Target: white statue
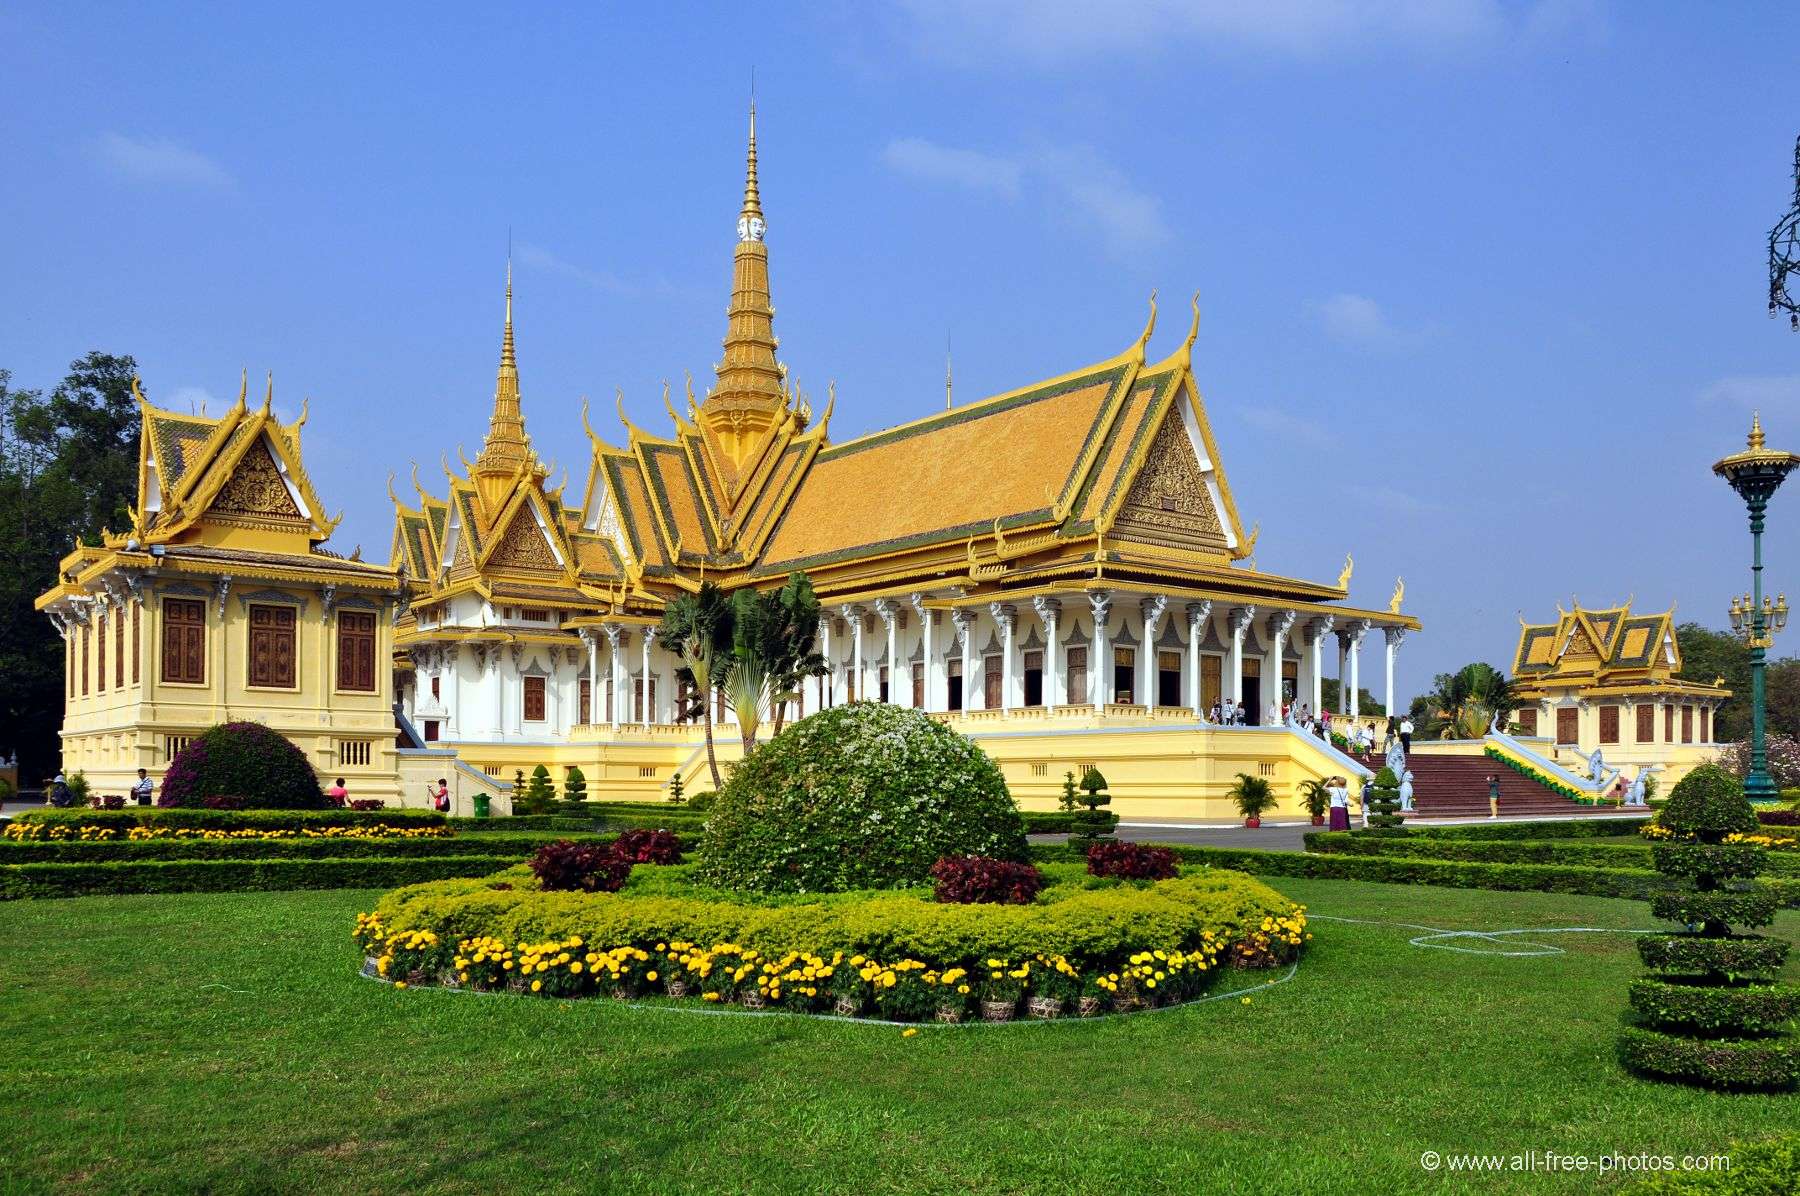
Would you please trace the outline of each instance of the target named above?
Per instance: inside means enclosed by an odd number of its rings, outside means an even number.
[[[1604,779],[1607,771],[1601,748],[1596,748],[1587,759],[1590,779],[1597,782]]]
[[[1628,788],[1625,800],[1625,805],[1642,807],[1647,805],[1647,783],[1651,772],[1660,767],[1656,764],[1640,767]]]
[[[1413,774],[1409,771],[1405,771],[1401,778],[1399,790],[1400,809],[1404,812],[1413,812]]]
[[[1385,757],[1385,764],[1398,778],[1406,771],[1406,757],[1404,749],[1397,739],[1389,742]]]

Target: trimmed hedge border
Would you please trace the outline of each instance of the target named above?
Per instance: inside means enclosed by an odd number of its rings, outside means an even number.
[[[523,860],[541,846],[570,836],[540,832],[520,832],[512,834],[417,838],[332,838],[236,839],[62,840],[0,841],[0,868],[36,863],[86,863],[191,860],[411,858],[462,856],[508,856]],[[599,842],[611,842],[596,836],[579,836]]]
[[[1474,824],[1450,826],[1407,827],[1411,835],[1428,838],[1497,840],[1508,839],[1526,839],[1530,840],[1610,836],[1633,833],[1651,820],[1648,815],[1641,817],[1621,817],[1569,819],[1537,822]]]
[[[1669,845],[1646,842],[1634,844],[1589,844],[1556,840],[1542,842],[1508,838],[1501,840],[1439,840],[1411,834],[1399,837],[1355,831],[1341,832],[1314,831],[1304,836],[1308,852],[1368,856],[1401,856],[1409,858],[1508,864],[1547,864],[1634,869],[1652,869],[1658,853]],[[1755,845],[1728,844],[1710,848],[1716,863],[1738,866],[1763,851]],[[1800,878],[1800,853],[1768,853],[1768,869],[1773,875]]]
[[[1641,935],[1637,940],[1640,957],[1647,967],[1666,973],[1692,975],[1716,971],[1739,977],[1772,975],[1780,970],[1790,951],[1790,944],[1785,940],[1758,935],[1711,937],[1683,933]]]
[[[1673,983],[1656,979],[1640,979],[1630,983],[1629,1000],[1634,1011],[1662,1025],[1673,1024],[1706,1033],[1761,1034],[1777,1030],[1800,1012],[1800,987],[1773,984],[1726,986],[1699,986]]]
[[[1655,919],[1687,924],[1715,923],[1756,927],[1769,925],[1773,921],[1778,902],[1774,894],[1759,890],[1745,891],[1674,891],[1655,894],[1650,900],[1652,915]]]
[[[595,819],[545,815],[523,815],[483,818],[456,816],[445,818],[445,823],[459,833],[561,832],[592,833],[595,829]]]
[[[202,830],[293,830],[348,826],[432,827],[446,825],[445,815],[434,811],[413,809],[387,809],[367,812],[344,809],[312,810],[220,810],[171,807],[127,807],[121,810],[97,810],[89,808],[28,810],[12,817],[12,821],[27,825],[101,826],[126,831],[136,826],[155,826]]]
[[[1749,1089],[1775,1089],[1793,1085],[1800,1076],[1800,1047],[1778,1039],[1737,1041],[1683,1038],[1632,1025],[1621,1032],[1619,1047],[1622,1061],[1633,1070],[1654,1075],[1710,1085]]]
[[[160,860],[94,863],[39,863],[16,865],[0,871],[0,900],[66,897],[89,895],[313,889],[388,888],[428,881],[486,875],[518,863],[518,857],[488,855],[414,858],[213,860]]]
[[[1526,864],[1496,864],[1382,856],[1326,855],[1182,845],[1168,845],[1180,860],[1266,876],[1355,880],[1379,883],[1412,884],[1501,891],[1537,891],[1644,900],[1666,891],[1667,880],[1650,870]],[[1800,908],[1800,879],[1764,882],[1784,908]],[[1063,862],[1077,858],[1064,847],[1039,845],[1032,848],[1033,859]]]

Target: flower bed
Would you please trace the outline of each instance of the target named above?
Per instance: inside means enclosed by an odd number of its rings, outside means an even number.
[[[1192,998],[1209,985],[1222,964],[1268,966],[1296,959],[1306,939],[1304,910],[1248,876],[1208,869],[1162,883],[1103,883],[1087,879],[1078,866],[1048,868],[1051,883],[1031,905],[936,904],[927,889],[868,891],[802,898],[751,898],[698,888],[686,867],[640,866],[620,894],[541,892],[523,868],[493,878],[422,885],[389,893],[355,931],[377,974],[411,983],[509,989],[549,996],[654,994],[895,1020],[960,1020],[979,1007],[986,1018],[1119,1011]]]
[[[1604,798],[1588,791],[1582,790],[1545,771],[1541,768],[1493,743],[1484,746],[1484,755],[1556,793],[1580,804],[1595,805],[1607,804]]]
[[[22,812],[9,821],[6,827],[63,827],[65,833],[33,835],[46,838],[126,838],[133,827],[178,828],[193,830],[318,830],[330,827],[447,827],[445,815],[434,811],[401,809],[364,812],[344,809],[310,810],[242,810],[132,807],[117,811],[82,809],[39,809]]]
[[[486,875],[517,861],[518,856],[492,854],[396,858],[336,858],[184,859],[86,863],[28,863],[0,867],[0,900],[107,894],[357,888],[381,888],[449,877]]]

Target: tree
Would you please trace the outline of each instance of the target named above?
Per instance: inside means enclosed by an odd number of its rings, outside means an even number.
[[[1334,714],[1347,714],[1348,708],[1341,700],[1342,686],[1337,678],[1327,678],[1321,682],[1322,710]],[[1383,716],[1387,713],[1385,704],[1380,701],[1365,687],[1358,687],[1358,717]]]
[[[1519,703],[1512,683],[1501,671],[1486,663],[1478,662],[1466,665],[1455,673],[1437,675],[1432,692],[1414,701],[1412,713],[1423,737],[1445,739],[1481,739],[1496,720],[1503,726]]]
[[[0,369],[0,678],[0,755],[17,755],[23,780],[53,772],[59,755],[57,739],[64,704],[62,644],[49,620],[33,608],[35,597],[55,584],[59,562],[77,539],[96,545],[103,530],[126,531],[136,491],[139,421],[131,384],[137,368],[132,357],[93,352],[70,364],[69,373],[46,398],[40,391],[12,389],[10,373]]]
[[[533,770],[525,786],[522,799],[515,795],[515,812],[531,815],[547,814],[551,812],[555,798],[555,791],[546,766],[540,763]]]
[[[1740,638],[1729,633],[1711,630],[1693,622],[1677,625],[1676,636],[1682,662],[1681,676],[1689,681],[1710,684],[1719,678],[1734,696],[1720,707],[1714,718],[1714,738],[1721,742],[1748,739],[1751,728],[1749,649]]]
[[[732,596],[732,657],[721,683],[736,715],[746,756],[755,747],[766,710],[772,714],[774,734],[781,732],[786,705],[798,698],[802,681],[825,671],[825,660],[813,647],[821,610],[806,574],[794,572],[779,591],[740,590]]]
[[[665,610],[657,638],[681,658],[680,676],[691,685],[692,700],[688,709],[679,712],[684,719],[699,716],[703,721],[707,756],[715,791],[723,787],[715,753],[711,698],[730,657],[733,645],[731,604],[716,584],[703,581],[695,594],[678,596]]]
[[[822,611],[809,578],[804,572],[790,573],[778,595],[780,618],[769,644],[774,687],[779,699],[774,707],[773,734],[781,734],[788,703],[797,699],[805,679],[828,674],[828,665],[823,655],[815,650],[815,639]]]
[[[563,787],[563,794],[564,800],[572,802],[581,802],[586,800],[586,788],[585,777],[581,769],[577,766],[570,766],[566,772]]]

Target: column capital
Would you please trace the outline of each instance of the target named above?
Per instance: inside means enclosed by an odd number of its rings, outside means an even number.
[[[1256,606],[1234,607],[1229,613],[1229,623],[1231,632],[1234,638],[1241,637],[1245,632],[1256,615]]]
[[[857,626],[861,626],[861,618],[866,612],[866,608],[862,604],[848,603],[839,605],[839,615]]]
[[[1147,595],[1140,600],[1140,608],[1145,621],[1146,633],[1146,641],[1148,641],[1150,632],[1163,616],[1168,606],[1168,600],[1166,595]]]
[[[1186,604],[1185,611],[1190,629],[1196,628],[1210,618],[1212,607],[1212,599],[1205,599]]]
[[[891,627],[900,608],[898,603],[894,599],[887,597],[883,597],[874,602],[873,607],[876,613]]]
[[[1332,631],[1335,623],[1335,615],[1326,615],[1322,617],[1316,617],[1308,622],[1307,627],[1309,634],[1308,645],[1317,642]]]
[[[1061,601],[1053,597],[1043,596],[1036,596],[1032,598],[1032,606],[1040,619],[1048,623],[1056,620],[1060,614],[1061,606]]]
[[[958,642],[966,646],[969,639],[970,632],[977,616],[974,612],[965,608],[957,608],[952,611],[952,620]]]
[[[1090,591],[1087,595],[1091,610],[1097,621],[1103,621],[1110,613],[1113,596],[1112,591]]]
[[[1391,649],[1398,649],[1405,637],[1408,629],[1401,627],[1387,627],[1383,629],[1386,642]]]
[[[1298,612],[1291,609],[1273,612],[1270,616],[1268,625],[1272,635],[1284,638],[1289,634],[1298,618]]]
[[[926,605],[926,594],[921,591],[916,591],[908,596],[908,601],[913,608],[920,616],[922,621],[929,618]]]
[[[608,642],[610,649],[616,652],[620,649],[625,630],[622,625],[614,623],[607,623],[602,626],[602,630]]]
[[[995,601],[990,603],[990,613],[998,624],[1010,635],[1016,626],[1017,608],[1011,604]]]

